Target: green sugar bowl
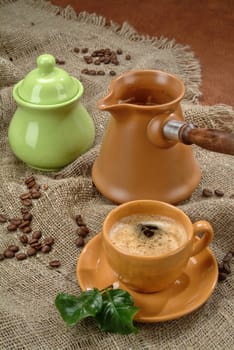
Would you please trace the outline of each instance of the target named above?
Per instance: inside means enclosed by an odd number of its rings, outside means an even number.
[[[64,70],[56,67],[54,56],[47,54],[43,54],[37,58],[37,68],[28,73],[25,78],[17,83],[13,90],[13,96],[18,106],[9,126],[8,133],[8,138],[11,149],[15,155],[29,166],[44,171],[57,171],[73,161],[82,154],[91,148],[94,141],[95,133],[95,127],[92,119],[80,101],[84,89],[80,81],[71,76]]]

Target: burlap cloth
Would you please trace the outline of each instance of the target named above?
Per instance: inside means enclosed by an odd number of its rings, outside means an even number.
[[[48,255],[42,254],[23,261],[12,259],[6,259],[0,263],[0,349],[53,349],[206,349],[233,349],[234,326],[233,321],[233,273],[224,283],[219,283],[211,297],[200,309],[178,320],[151,324],[139,324],[140,334],[125,336],[102,333],[97,328],[95,322],[87,320],[68,330],[55,308],[54,301],[56,294],[61,291],[76,295],[81,292],[76,279],[76,266],[80,251],[74,244],[76,227],[74,219],[75,214],[81,213],[91,231],[87,239],[90,239],[100,231],[104,217],[114,206],[93,187],[90,174],[92,164],[98,153],[102,137],[109,114],[98,111],[96,102],[107,92],[111,77],[108,72],[113,68],[107,65],[102,67],[106,72],[105,76],[89,76],[81,74],[81,69],[88,68],[81,55],[73,52],[74,47],[88,47],[92,50],[108,47],[115,49],[120,48],[133,57],[129,62],[120,56],[120,65],[113,67],[117,74],[133,69],[139,68],[164,70],[176,74],[182,78],[186,85],[186,95],[183,101],[185,119],[198,125],[233,130],[234,114],[232,108],[224,105],[202,106],[198,104],[200,77],[200,65],[190,50],[164,38],[143,37],[137,33],[126,23],[120,27],[113,23],[106,27],[104,18],[84,13],[76,16],[70,7],[62,11],[46,2],[25,0],[27,1],[0,1],[0,115],[1,119],[0,148],[0,213],[13,217],[19,216],[21,204],[18,195],[25,192],[24,179],[33,172],[40,184],[48,184],[49,188],[33,206],[33,228],[42,230],[44,237],[52,235],[55,239],[54,249]],[[8,145],[7,130],[16,106],[12,98],[12,89],[14,84],[24,77],[27,72],[35,67],[35,60],[38,55],[46,52],[66,61],[64,68],[84,83],[85,92],[82,101],[94,119],[96,130],[95,144],[92,149],[61,171],[59,177],[34,171],[26,166],[13,155]],[[234,193],[233,157],[193,148],[202,170],[202,181],[189,200],[179,205],[193,220],[206,219],[212,223],[215,231],[215,237],[212,248],[219,261],[233,244],[234,218],[234,199],[229,197]],[[7,233],[6,224],[0,224],[0,253],[10,244],[18,243],[19,233]],[[225,193],[223,198],[216,197],[204,198],[201,194],[203,187],[222,189]],[[61,267],[55,271],[48,267],[48,261],[58,258],[61,262]]]

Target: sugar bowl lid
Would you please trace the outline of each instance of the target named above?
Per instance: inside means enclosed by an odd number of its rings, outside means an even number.
[[[20,81],[17,85],[17,97],[22,100],[28,103],[32,104],[48,106],[51,105],[55,105],[70,101],[78,94],[80,95],[80,90],[82,86],[80,82],[76,79],[71,76],[64,70],[60,68],[56,67],[56,62],[54,56],[47,54],[42,54],[37,59],[37,68],[28,73],[24,79]]]

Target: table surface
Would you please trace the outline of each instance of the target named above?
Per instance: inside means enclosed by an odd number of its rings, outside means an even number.
[[[147,0],[146,2],[138,0],[104,0],[100,1],[90,0],[51,0],[52,3],[63,7],[68,5],[72,6],[77,12],[86,11],[92,13],[94,12],[118,23],[122,23],[126,21],[141,33],[159,37],[164,36],[171,39],[173,38],[179,43],[190,46],[195,55],[200,60],[202,71],[202,82],[201,89],[202,95],[200,102],[207,105],[222,104],[234,105],[233,95],[234,85],[233,75],[234,71],[234,34],[234,0],[212,0],[204,1],[182,0]]]

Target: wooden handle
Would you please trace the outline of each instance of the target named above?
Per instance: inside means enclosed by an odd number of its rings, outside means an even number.
[[[234,134],[212,129],[201,128],[197,128],[190,124],[185,124],[180,130],[179,137],[181,141],[185,144],[195,144],[203,148],[216,152],[227,154],[234,155]]]

